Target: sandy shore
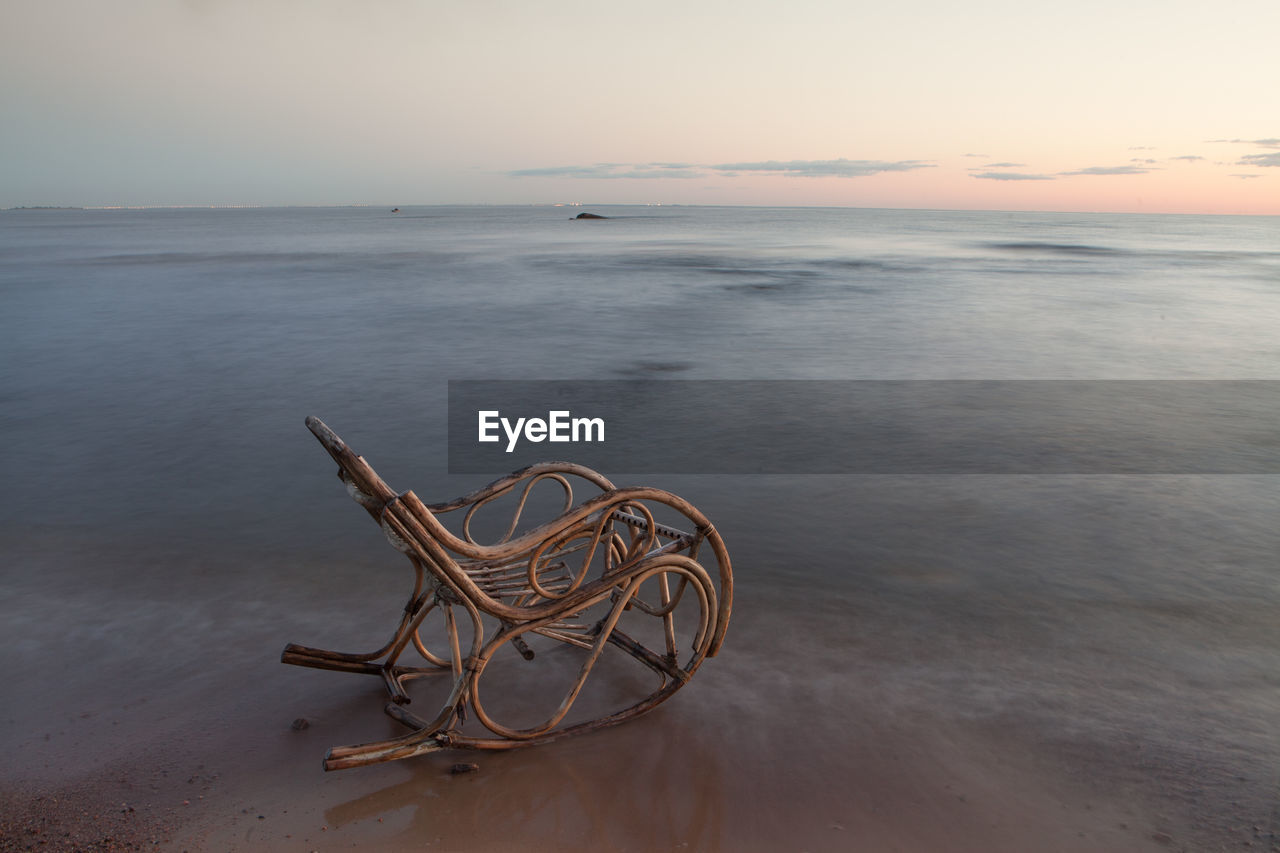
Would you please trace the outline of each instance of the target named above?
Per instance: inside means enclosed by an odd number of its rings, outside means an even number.
[[[1042,522],[996,517],[972,483],[925,491],[880,486],[855,524],[842,531],[841,547],[797,547],[753,528],[744,498],[721,494],[722,531],[735,554],[739,591],[728,641],[687,688],[647,717],[587,736],[505,754],[456,753],[327,774],[320,767],[326,748],[396,735],[376,679],[280,665],[279,650],[290,640],[352,650],[377,644],[402,595],[399,559],[355,511],[352,526],[311,548],[259,539],[252,550],[191,546],[205,539],[132,539],[91,530],[25,529],[5,536],[7,615],[0,628],[4,680],[1,850],[483,850],[932,851],[1276,850],[1276,692],[1266,665],[1278,638],[1273,602],[1188,589],[1182,605],[1171,591],[1144,602],[1111,592],[1092,598],[1040,593],[1057,569],[1048,561],[1043,576],[992,584],[985,568],[1024,540],[1052,555],[1057,529],[1097,529],[1100,517],[1124,515],[1124,503],[1087,495],[1070,507],[1059,498]],[[1001,495],[1001,513],[1041,500],[1029,485],[1023,495]],[[1197,530],[1169,544],[1197,565]],[[922,544],[912,518],[930,517],[938,545]],[[1135,551],[1111,553],[1091,542],[1093,558],[1131,564]],[[820,540],[800,522],[788,543]],[[856,566],[845,576],[818,572],[812,566]],[[475,761],[478,772],[453,775],[457,761]]]
[[[937,720],[853,707],[842,720],[843,735],[810,726],[772,726],[773,703],[720,709],[714,695],[744,673],[730,665],[715,677],[707,673],[703,690],[627,726],[535,749],[505,754],[448,754],[354,771],[324,774],[318,761],[327,745],[395,732],[377,718],[377,694],[347,685],[302,684],[330,680],[307,672],[272,699],[263,694],[217,709],[231,715],[218,732],[198,731],[193,736],[153,742],[136,761],[116,761],[77,779],[70,768],[51,768],[53,780],[6,789],[3,850],[402,850],[406,849],[548,851],[580,847],[621,851],[666,850],[1127,851],[1196,848],[1186,827],[1110,779],[1072,778],[1068,768],[1032,759],[1016,734],[962,727],[940,728]],[[65,723],[54,736],[70,739],[93,723]],[[474,761],[480,770],[460,776],[450,771],[457,760]],[[291,713],[306,713],[311,724],[299,732],[289,724]]]
[[[692,686],[646,718],[589,736],[507,754],[454,753],[326,775],[319,764],[327,746],[394,735],[398,729],[380,714],[381,692],[374,680],[282,666],[266,656],[237,672],[214,663],[194,684],[170,685],[84,711],[49,710],[16,738],[6,772],[4,850],[405,850],[560,850],[579,846],[618,851],[677,850],[1075,851],[1198,850],[1196,826],[1150,800],[1140,783],[1117,772],[1114,756],[1066,756],[1015,720],[968,722],[902,705],[885,686],[760,666],[755,656],[778,625],[743,614],[736,645],[706,665]],[[475,761],[480,770],[460,776],[450,771],[456,761]],[[1261,842],[1262,835],[1241,827],[1240,841]]]

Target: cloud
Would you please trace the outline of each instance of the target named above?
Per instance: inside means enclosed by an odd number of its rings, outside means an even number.
[[[806,160],[750,162],[707,165],[655,162],[639,164],[605,163],[512,170],[505,173],[510,178],[641,179],[665,178],[678,179],[717,177],[739,177],[746,173],[777,175],[793,177],[862,177],[885,172],[901,172],[934,167],[934,164],[923,161],[887,161],[853,160],[841,158],[834,160]]]
[[[1130,146],[1127,150],[1135,151],[1156,150],[1155,146]]]
[[[1209,142],[1216,143],[1250,144],[1270,148],[1280,148],[1280,138],[1266,138],[1249,140],[1236,138],[1238,139],[1223,139],[1209,140]]]
[[[704,177],[703,173],[695,168],[688,168],[674,164],[643,164],[637,165],[607,163],[588,166],[568,166],[525,169],[506,172],[509,177],[538,177],[604,179],[649,179],[660,178],[683,179]]]
[[[1151,170],[1138,166],[1127,165],[1123,166],[1103,167],[1098,166],[1072,171],[1058,173],[1059,175],[1068,176],[1093,175],[1135,175],[1147,173]]]
[[[1171,160],[1198,161],[1207,159],[1198,155],[1180,155],[1170,158]]]
[[[1131,158],[1130,162],[1144,164],[1149,165],[1153,165],[1157,162],[1155,159],[1145,158]]]
[[[1273,153],[1268,152],[1243,155],[1234,165],[1273,167],[1280,167],[1280,150]],[[1255,145],[1263,148],[1274,149],[1280,149],[1280,138],[1260,138],[1258,139],[1227,139],[1211,140],[1216,142]],[[1238,174],[1234,177],[1246,177]]]
[[[547,177],[586,178],[607,177],[611,176],[613,167],[601,164],[593,166],[572,166],[537,168],[509,171],[507,176],[516,177]]]
[[[1229,176],[1242,179],[1248,179],[1261,177],[1261,175],[1257,173],[1234,173]]]
[[[980,158],[985,159],[989,158],[989,155],[980,153],[967,153],[962,156],[969,158]]]
[[[1018,168],[1023,167],[1027,164],[1011,162],[998,162],[996,163],[988,163],[984,168],[992,169],[993,168]]]
[[[738,173],[749,172],[802,177],[863,177],[885,172],[896,172],[935,167],[931,164],[921,161],[884,161],[850,160],[841,158],[834,160],[811,160],[769,161],[719,164],[710,166],[712,170],[723,173],[728,172]]]
[[[611,177],[628,178],[671,178],[680,179],[700,177],[706,177],[697,167],[686,164],[672,164],[651,163],[637,165],[622,172],[616,173]],[[624,164],[621,168],[627,168]]]
[[[982,172],[971,176],[978,179],[1005,181],[1026,181],[1055,180],[1055,176],[1036,174],[1015,173],[1007,172]]]
[[[654,169],[652,170],[637,170],[619,173],[611,176],[617,178],[630,178],[651,179],[655,178],[672,179],[683,179],[704,178],[705,176],[702,172],[694,170],[678,169]]]
[[[1280,151],[1272,153],[1245,155],[1238,161],[1237,165],[1272,167],[1280,167]]]

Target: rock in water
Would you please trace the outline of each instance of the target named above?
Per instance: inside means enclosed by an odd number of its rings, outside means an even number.
[[[596,214],[584,212],[576,216],[575,219],[607,219],[608,217]]]

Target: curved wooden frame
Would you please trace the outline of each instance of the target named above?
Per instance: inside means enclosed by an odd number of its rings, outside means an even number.
[[[728,554],[716,529],[698,509],[674,494],[655,488],[619,488],[593,470],[568,462],[540,462],[451,501],[426,505],[411,491],[396,493],[320,419],[308,416],[305,423],[338,464],[340,477],[353,498],[378,522],[393,547],[406,554],[414,568],[414,587],[391,639],[374,652],[351,654],[289,644],[281,655],[284,663],[380,676],[391,698],[384,711],[413,731],[398,738],[330,749],[323,763],[326,771],[361,766],[447,749],[506,749],[540,743],[618,723],[652,709],[689,681],[704,659],[720,651],[732,609],[732,574]],[[557,710],[542,724],[526,728],[505,727],[487,713],[480,699],[480,679],[495,652],[509,644],[529,660],[534,654],[523,637],[535,634],[587,652],[575,680]],[[569,725],[562,724],[607,644],[619,648],[660,677],[659,687],[635,704],[605,716]],[[558,517],[516,536],[515,532],[534,485],[550,480],[564,489],[564,507]],[[509,527],[496,544],[480,544],[471,533],[471,520],[482,507],[521,488]],[[406,681],[444,672],[452,675],[452,689],[434,717],[427,719],[410,713]],[[618,622],[625,610],[661,619],[664,641],[657,652],[619,630]],[[684,664],[680,664],[674,617],[677,605],[688,596],[697,601],[698,621]],[[418,632],[425,618],[437,609],[442,613],[449,649],[440,655],[428,650]],[[664,507],[693,523],[691,533],[655,521],[654,510]],[[601,491],[575,507],[571,477]],[[460,536],[449,530],[438,516],[464,509]],[[490,734],[478,737],[461,732],[470,716]],[[593,607],[604,608],[606,614],[590,624],[575,621]],[[399,659],[411,646],[426,665],[404,665]],[[659,598],[652,604],[639,594],[650,581]],[[711,573],[698,561],[700,549],[715,561]]]

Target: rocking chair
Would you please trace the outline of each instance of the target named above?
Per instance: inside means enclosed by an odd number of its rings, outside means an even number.
[[[560,461],[529,466],[455,500],[426,506],[412,491],[397,494],[321,420],[309,416],[305,423],[340,467],[338,473],[351,496],[378,522],[392,546],[406,555],[414,568],[414,586],[390,640],[375,652],[350,654],[288,644],[281,657],[283,663],[378,676],[390,695],[384,711],[412,731],[397,738],[329,749],[324,762],[326,771],[361,766],[449,749],[505,749],[541,743],[619,723],[651,710],[687,683],[706,657],[715,655],[723,642],[732,607],[732,578],[729,556],[717,531],[701,512],[679,497],[655,488],[619,488],[589,468]],[[479,686],[496,653],[508,646],[530,661],[536,654],[529,642],[540,644],[556,664],[566,655],[579,667],[560,703],[545,719],[525,728],[502,725],[481,704]],[[657,678],[655,687],[630,691],[628,706],[570,722],[572,707],[607,646],[624,652]],[[559,517],[521,533],[515,532],[534,486],[546,480],[559,484],[564,494]],[[515,504],[509,525],[495,544],[479,544],[471,532],[478,511],[506,495]],[[447,697],[432,717],[408,711],[410,681],[445,678]],[[436,610],[443,618],[443,649],[432,652],[422,636],[425,618]],[[574,507],[571,479],[601,492]],[[439,517],[463,509],[459,533],[452,532]],[[682,531],[657,518],[683,519],[693,532]],[[411,647],[422,660],[416,666],[400,662]],[[715,561],[710,573],[698,560],[702,549]]]

